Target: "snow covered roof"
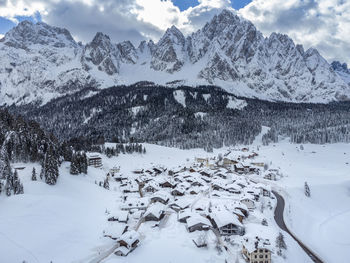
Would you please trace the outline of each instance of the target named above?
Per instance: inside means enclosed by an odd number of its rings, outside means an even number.
[[[124,241],[127,245],[129,247],[137,240],[140,238],[140,234],[134,230],[131,230],[126,232],[117,240],[120,241]]]
[[[204,224],[210,226],[211,226],[211,225],[210,221],[206,218],[202,216],[201,216],[198,214],[194,213],[193,216],[192,216],[188,218],[186,224],[187,222],[187,227],[191,227],[196,225],[199,224]]]
[[[220,228],[227,225],[232,224],[242,227],[244,227],[243,226],[238,219],[234,214],[226,210],[216,210],[210,214],[210,216],[215,222],[218,227],[219,228]]]
[[[165,200],[165,201],[170,199],[170,194],[168,192],[164,191],[158,191],[154,193],[151,198],[159,198],[163,200]]]
[[[118,211],[118,216],[117,214],[118,221],[127,221],[129,212],[127,211]]]
[[[165,211],[165,205],[162,204],[158,202],[154,203],[148,207],[144,215],[145,217],[149,215],[153,215],[158,218],[162,215],[161,214]]]
[[[96,152],[87,152],[86,154],[87,158],[90,158],[88,159],[93,158],[101,158],[101,157],[100,153]]]
[[[258,249],[267,249],[271,251],[271,245],[268,239],[265,239],[257,237],[254,238],[250,237],[246,237],[243,242],[244,247],[246,248],[249,253],[251,253]]]

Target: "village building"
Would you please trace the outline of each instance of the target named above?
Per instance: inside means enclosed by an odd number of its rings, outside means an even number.
[[[140,241],[140,237],[139,233],[133,230],[125,232],[121,237],[120,235],[120,237],[117,242],[118,242],[120,246],[116,250],[114,253],[119,256],[126,256],[136,248]]]
[[[190,209],[186,209],[186,210],[179,211],[178,214],[178,221],[182,223],[187,223],[187,219],[194,216],[195,216],[199,215],[194,212],[191,212]]]
[[[270,243],[268,240],[264,240],[257,237],[254,239],[250,238],[245,238],[243,243],[242,250],[242,254],[246,261],[250,263],[271,263],[271,254]]]
[[[88,165],[91,166],[95,167],[97,168],[102,166],[102,159],[100,155],[101,154],[95,153],[87,153],[87,157]]]
[[[153,193],[157,192],[159,187],[155,182],[151,181],[152,182],[148,182],[143,188],[144,191],[148,193]]]
[[[236,160],[232,160],[228,158],[225,157],[223,160],[223,165],[224,167],[228,167],[232,165],[234,165],[238,163]]]
[[[264,178],[264,179],[276,181],[277,177],[275,173],[269,173],[265,175]]]
[[[244,198],[240,200],[241,203],[245,205],[246,205],[246,207],[250,210],[254,210],[255,208],[255,202],[250,198]]]
[[[145,221],[159,221],[164,217],[165,213],[165,206],[162,204],[157,202],[150,205],[143,216],[144,216]]]
[[[187,226],[187,230],[190,232],[199,231],[206,231],[210,229],[211,225],[210,221],[206,218],[197,214],[193,214],[195,215],[188,217],[186,221]]]
[[[136,198],[130,199],[121,205],[121,210],[127,211],[134,210],[146,210],[147,207],[149,203],[149,199],[146,197],[142,197],[144,198]]]
[[[163,204],[167,204],[170,199],[170,195],[167,192],[163,191],[158,191],[154,193],[151,198],[151,202],[159,202]]]
[[[114,166],[113,168],[109,170],[109,173],[113,175],[120,172],[120,167]]]
[[[118,213],[117,220],[118,222],[123,223],[127,223],[128,221],[129,212],[127,211],[119,211]]]
[[[245,229],[241,222],[238,219],[234,214],[226,210],[217,210],[209,214],[209,217],[212,224],[214,228],[218,229],[220,235],[244,235],[245,231]]]

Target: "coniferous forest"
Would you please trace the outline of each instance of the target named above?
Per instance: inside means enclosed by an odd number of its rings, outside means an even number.
[[[33,105],[13,106],[8,109],[13,113],[22,115],[29,120],[34,120],[56,136],[61,142],[65,141],[76,148],[87,149],[99,140],[123,143],[128,142],[147,142],[188,149],[198,147],[208,150],[226,145],[243,144],[250,144],[261,131],[261,125],[271,127],[269,132],[263,136],[264,144],[278,141],[281,136],[289,136],[292,143],[321,143],[350,142],[350,102],[337,102],[325,104],[271,102],[254,99],[238,98],[227,92],[217,87],[211,86],[169,88],[146,82],[142,82],[129,86],[121,86],[113,87],[100,91],[88,88],[74,94],[56,99],[43,106]],[[242,100],[246,102],[246,106],[235,109],[231,104],[239,104]]]

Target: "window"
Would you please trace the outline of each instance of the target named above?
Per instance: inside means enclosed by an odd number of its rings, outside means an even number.
[[[259,258],[263,258],[263,255],[259,255]]]
[[[265,258],[268,258],[268,255],[265,255]]]

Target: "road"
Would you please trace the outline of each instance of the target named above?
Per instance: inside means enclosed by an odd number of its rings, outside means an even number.
[[[276,222],[279,227],[290,235],[300,246],[311,259],[313,262],[318,263],[323,263],[323,261],[314,253],[301,242],[295,235],[290,232],[286,225],[283,217],[283,213],[285,205],[285,202],[282,196],[277,193],[276,191],[272,191],[275,196],[276,196],[277,202],[277,206],[275,210],[274,218]]]

